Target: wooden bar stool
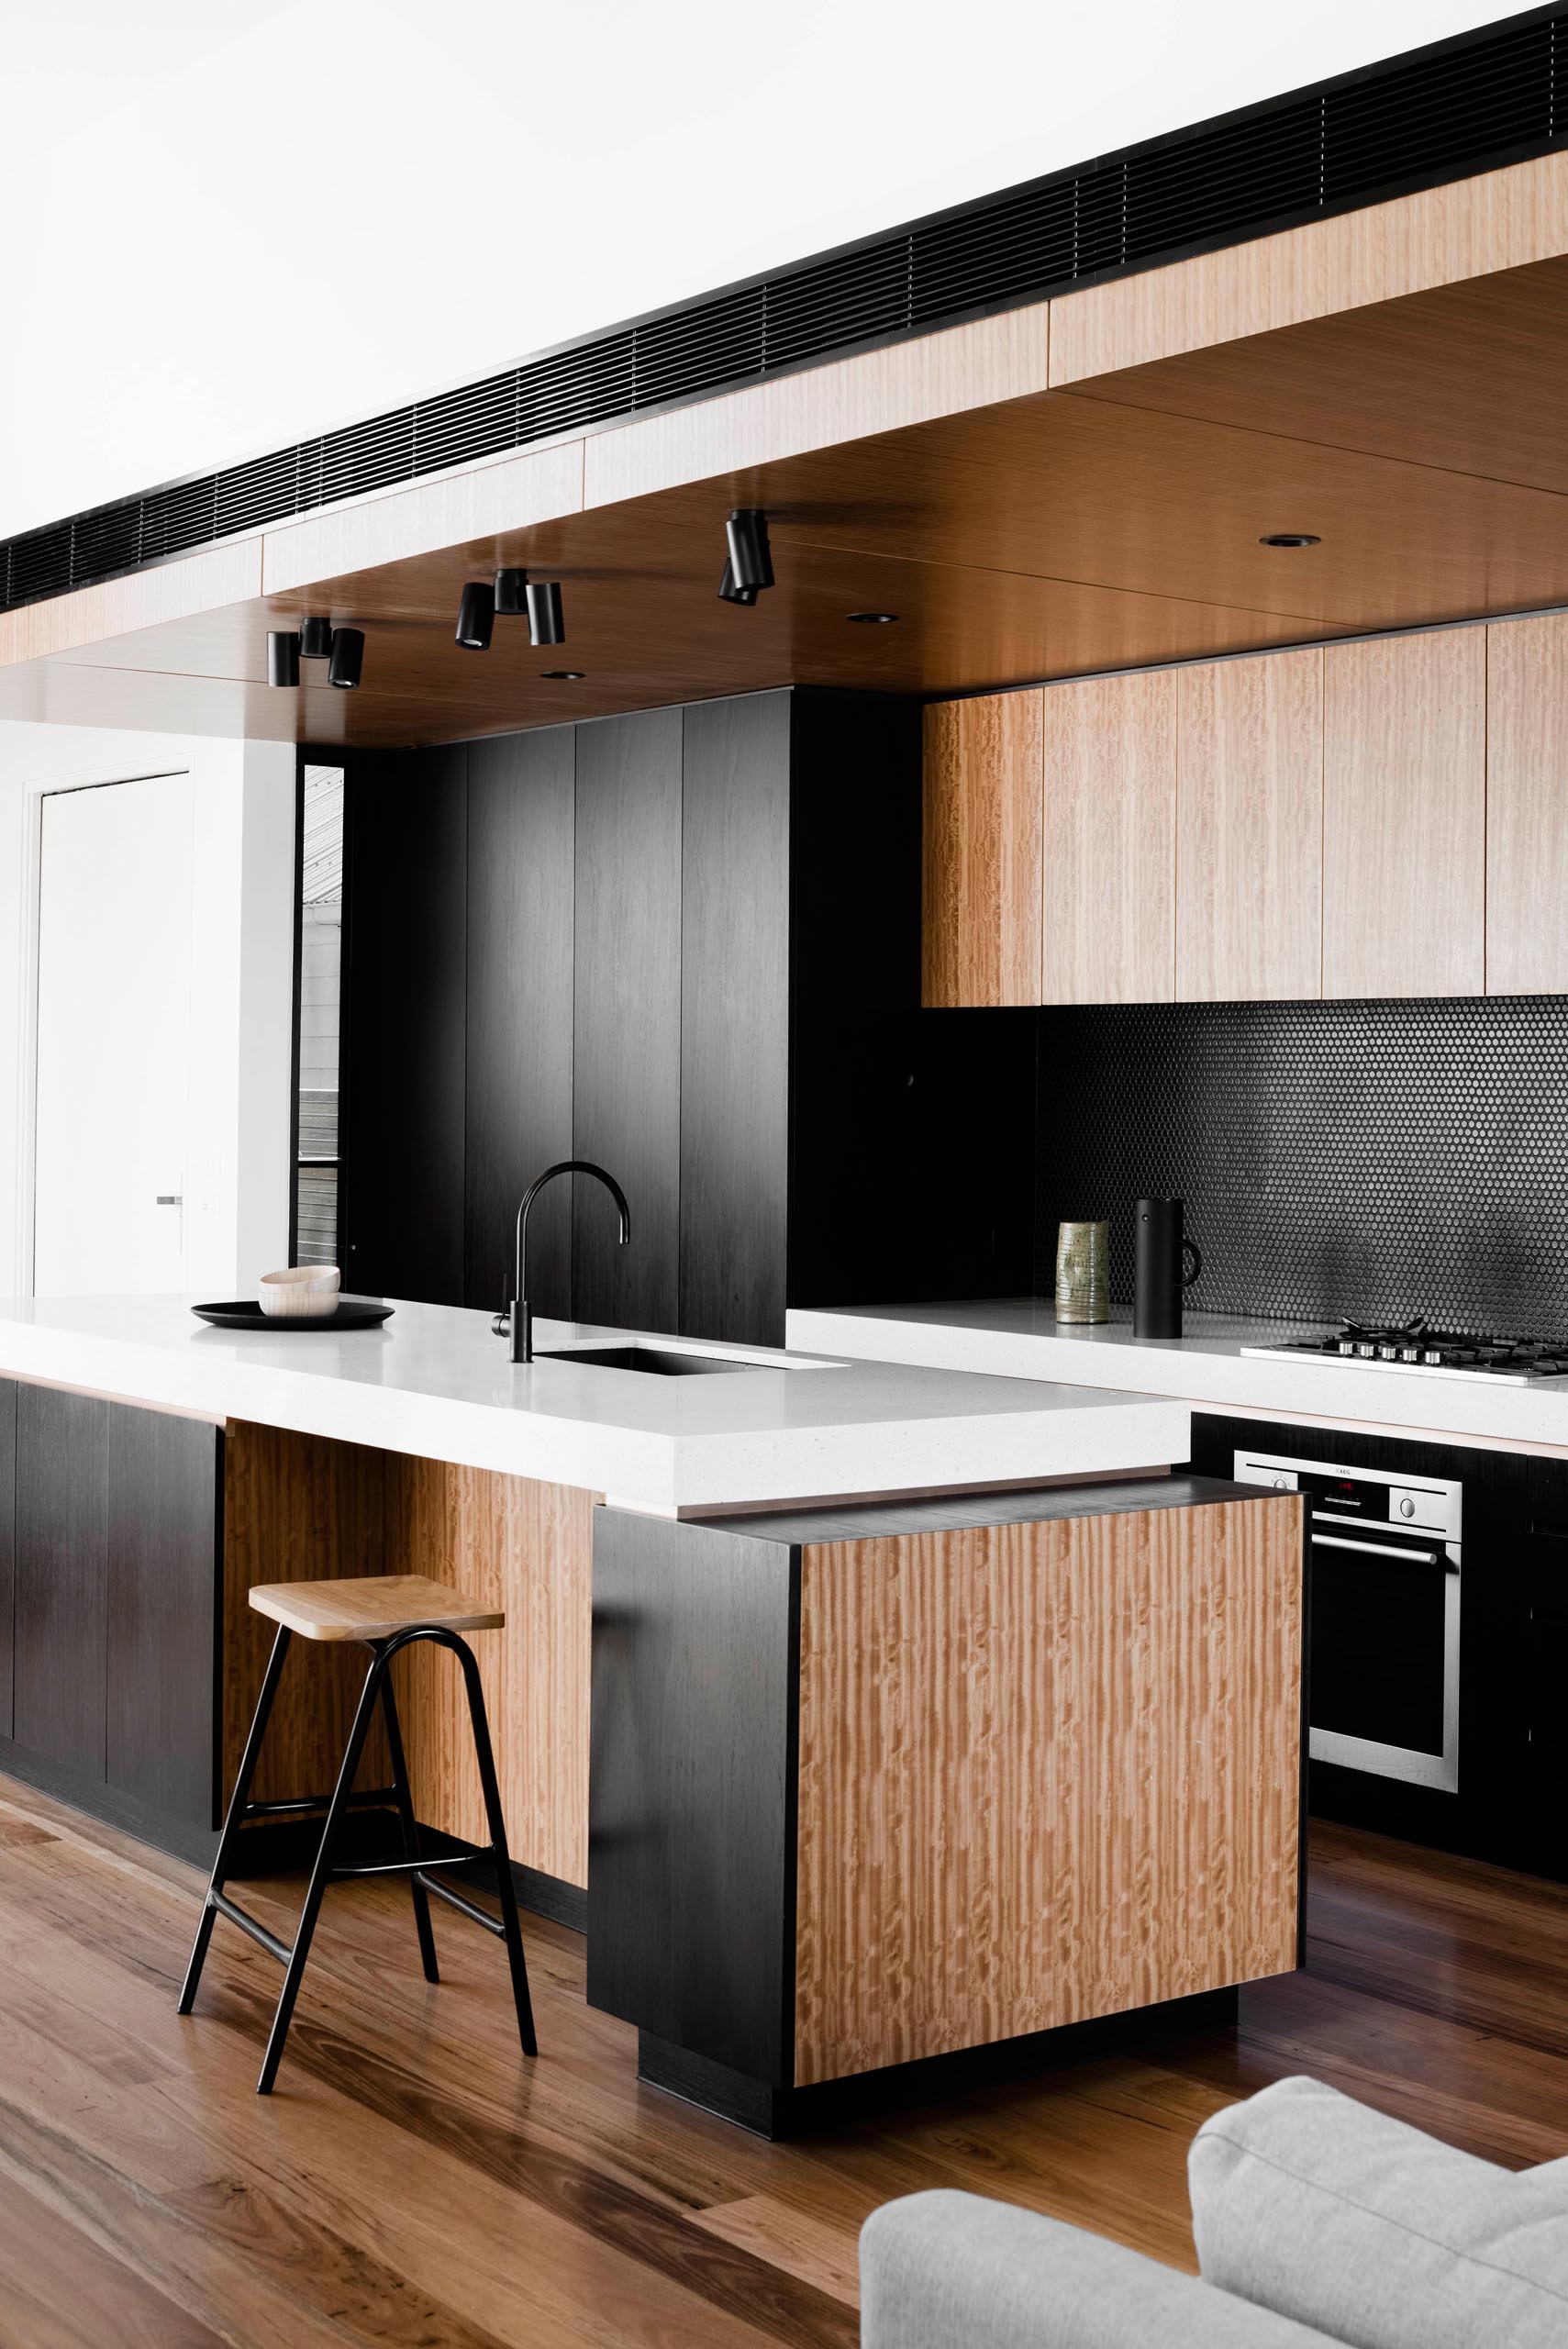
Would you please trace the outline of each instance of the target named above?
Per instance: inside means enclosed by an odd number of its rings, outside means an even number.
[[[502,1627],[506,1616],[424,1576],[396,1575],[280,1584],[251,1588],[249,1603],[279,1625],[230,1801],[177,2010],[183,2015],[193,2006],[215,1920],[222,1913],[284,1966],[284,1983],[257,2087],[259,2095],[272,2089],[326,1887],[354,1876],[404,1874],[409,1877],[424,1976],[439,1980],[428,1895],[434,1895],[506,1942],[520,2039],[526,2055],[538,2054],[525,1958],[482,1686],[473,1654],[460,1632]],[[421,1641],[450,1648],[462,1668],[490,1841],[484,1852],[422,1860],[389,1667],[398,1652]],[[284,1802],[251,1802],[250,1791],[292,1634],[313,1641],[361,1641],[373,1655],[332,1795]],[[293,1945],[289,1946],[225,1893],[241,1831],[250,1821],[326,1810],[322,1835]],[[333,1857],[350,1808],[395,1808],[405,1853],[401,1862],[338,1865]],[[353,1783],[378,1702],[384,1720],[393,1785],[355,1795]],[[432,1874],[481,1862],[495,1863],[501,1914],[495,1917]]]

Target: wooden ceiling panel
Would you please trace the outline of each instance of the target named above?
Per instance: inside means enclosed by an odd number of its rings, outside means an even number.
[[[1563,384],[1568,382],[1568,260],[1556,259],[1099,377],[1075,389],[1084,395],[1568,495],[1568,439],[1563,430]]]
[[[1127,665],[1296,641],[1305,624],[1275,614],[1240,612],[1005,572],[966,571],[779,540],[778,585],[750,610],[718,602],[720,529],[649,530],[641,507],[604,514],[584,545],[582,520],[531,535],[530,559],[563,579],[569,640],[559,648],[530,650],[525,623],[497,620],[491,651],[477,654],[456,646],[452,629],[463,577],[481,570],[455,550],[322,584],[309,594],[230,607],[8,674],[9,681],[49,679],[51,716],[71,716],[74,696],[96,714],[82,722],[155,722],[116,712],[110,683],[117,672],[127,679],[128,708],[156,707],[162,725],[187,685],[197,711],[191,730],[246,731],[316,741],[384,744],[462,739],[528,726],[797,683],[934,695],[1107,665]],[[334,692],[307,662],[297,692],[265,686],[267,628],[295,624],[307,607],[365,628],[364,685],[353,693]],[[850,621],[854,609],[891,609],[898,620],[885,628]],[[586,673],[580,682],[550,682],[543,672],[570,666]]]
[[[1043,362],[1041,307],[984,342],[1001,374],[977,367],[975,329],[957,329],[768,387],[320,516],[237,546],[6,617],[0,642],[0,707],[5,714],[334,742],[430,742],[795,683],[943,695],[1568,603],[1568,457],[1559,426],[1568,340],[1568,259],[1541,259],[1434,288],[1431,257],[1392,297],[1306,319],[1307,279],[1273,329],[1163,358],[1038,391]],[[498,621],[489,654],[466,653],[452,640],[461,586],[506,561],[562,580],[570,637],[561,649],[531,651],[523,622]],[[309,613],[366,629],[364,685],[339,695],[308,666],[297,692],[265,687],[265,632]],[[778,584],[750,611],[717,602],[725,513],[737,503],[769,510]],[[1204,284],[1255,280],[1278,239],[1206,258]],[[1312,531],[1322,543],[1291,554],[1258,543],[1277,530]],[[1171,273],[1153,272],[1118,304],[1156,303]],[[1451,228],[1481,181],[1436,207]],[[1371,214],[1340,239],[1351,257],[1377,225]],[[892,628],[851,623],[865,608],[896,612]],[[550,682],[548,668],[584,670],[581,683]]]

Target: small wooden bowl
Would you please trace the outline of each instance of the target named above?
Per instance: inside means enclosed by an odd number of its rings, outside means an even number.
[[[269,1319],[309,1319],[331,1314],[337,1306],[340,1286],[340,1273],[338,1267],[299,1266],[263,1275],[258,1284],[258,1301],[261,1313]]]

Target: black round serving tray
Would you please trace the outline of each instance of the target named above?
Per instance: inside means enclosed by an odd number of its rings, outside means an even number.
[[[246,1299],[196,1305],[191,1310],[206,1322],[220,1328],[285,1332],[343,1330],[379,1325],[391,1316],[394,1308],[378,1299],[340,1296],[332,1314],[294,1318],[264,1316],[257,1300]]]

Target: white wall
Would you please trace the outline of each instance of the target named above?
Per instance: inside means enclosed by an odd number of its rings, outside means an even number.
[[[6,15],[0,212],[26,230],[0,240],[0,301],[8,356],[0,378],[0,535],[362,415],[566,338],[939,207],[1508,14],[1501,0],[1330,0],[1294,11],[1235,0],[574,0],[564,8],[486,0],[438,8],[428,0],[82,0]]]
[[[286,1259],[289,1180],[295,758],[292,746],[0,722],[0,1286],[24,1292],[30,1277],[28,1124],[32,1045],[39,796],[45,791],[189,770],[196,785],[193,941],[192,1123],[185,1220],[193,1277],[217,1293],[236,1293]]]

